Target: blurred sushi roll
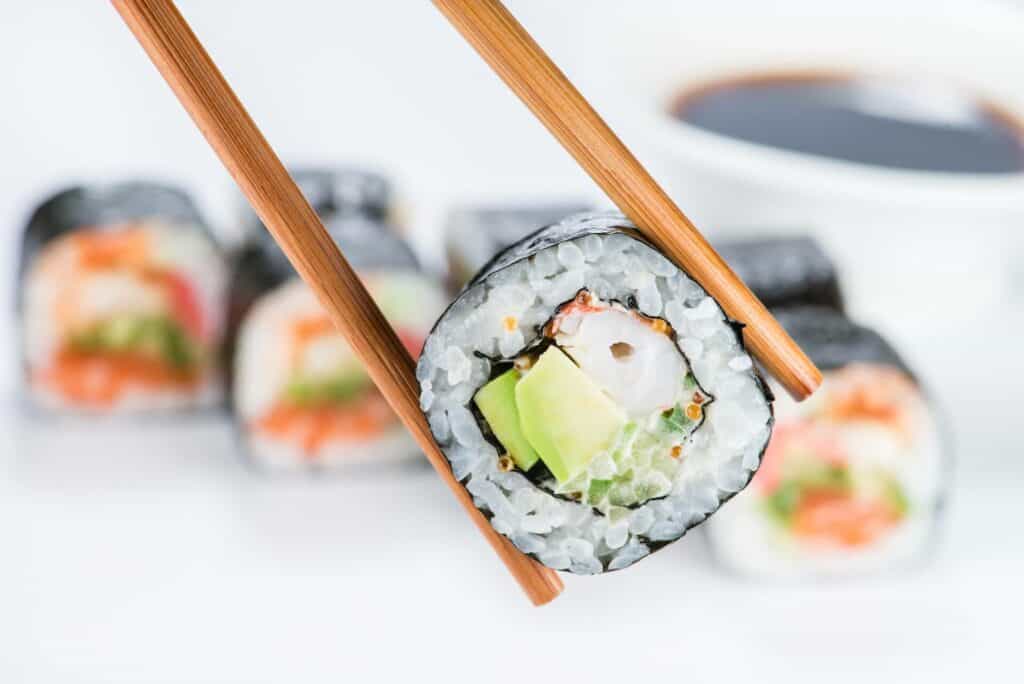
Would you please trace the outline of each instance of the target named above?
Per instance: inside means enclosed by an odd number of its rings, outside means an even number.
[[[839,311],[844,310],[836,267],[817,242],[807,236],[791,237],[766,237],[717,241],[714,245],[719,254],[768,308],[805,305],[827,307]]]
[[[825,373],[824,383],[815,395],[799,405],[780,392],[776,407],[776,429],[754,482],[705,527],[716,555],[726,566],[744,574],[785,578],[846,575],[904,566],[922,557],[937,532],[950,467],[937,415],[914,375],[890,345],[873,330],[855,324],[833,310],[806,307],[776,312],[779,321]]]
[[[188,196],[179,190],[149,183],[124,183],[71,188],[49,198],[34,211],[24,232],[21,254],[19,300],[24,373],[30,402],[39,407],[105,413],[166,411],[206,406],[219,401],[222,394],[219,362],[227,268],[218,246]]]
[[[417,368],[422,410],[455,475],[496,530],[548,567],[586,575],[622,569],[684,535],[745,486],[757,468],[772,429],[770,396],[743,347],[742,333],[701,286],[641,238],[634,225],[617,213],[576,215],[534,233],[499,254],[467,286],[430,332]]]
[[[444,238],[448,267],[449,288],[456,293],[489,261],[498,253],[531,233],[560,220],[565,216],[589,210],[586,204],[571,202],[562,202],[536,205],[460,207],[450,212],[444,228]]]
[[[320,469],[358,462],[378,462],[411,457],[418,453],[415,445],[311,291],[299,279],[276,244],[268,238],[249,245],[239,260],[232,287],[233,309],[240,320],[233,369],[233,408],[239,432],[250,456],[257,464],[272,469]],[[418,356],[431,325],[448,300],[439,281],[423,272],[406,243],[364,216],[338,215],[326,218],[327,229],[355,269],[413,357]]]

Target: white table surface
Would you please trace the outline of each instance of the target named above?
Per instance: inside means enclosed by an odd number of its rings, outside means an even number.
[[[692,535],[628,570],[605,577],[567,578],[565,595],[545,609],[531,608],[432,473],[424,467],[360,470],[332,478],[273,478],[252,473],[238,457],[229,423],[218,416],[175,425],[109,426],[83,432],[79,426],[25,418],[14,399],[17,358],[10,325],[1,326],[0,479],[0,682],[316,682],[405,680],[639,682],[645,677],[684,682],[939,681],[1016,679],[1024,565],[1020,380],[1024,369],[1018,341],[1024,329],[1019,308],[998,321],[972,321],[967,330],[947,321],[928,331],[891,330],[949,410],[960,462],[946,537],[932,563],[920,570],[835,584],[765,585],[724,576],[711,565],[699,535]],[[424,2],[349,3],[250,3],[181,1],[184,10],[282,154],[291,160],[378,162],[399,178],[414,224],[414,239],[427,255],[438,255],[437,218],[449,202],[483,197],[595,195],[593,186]],[[226,235],[233,231],[231,184],[105,3],[38,2],[6,7],[0,30],[0,60],[15,67],[0,76],[6,97],[0,119],[0,216],[7,230],[0,257],[13,265],[17,231],[32,200],[63,181],[150,173],[186,182]],[[608,3],[518,1],[509,3],[572,74],[580,12],[597,12]],[[4,278],[0,301],[11,301],[10,279]]]
[[[934,559],[922,569],[840,583],[807,585],[761,584],[724,575],[712,566],[700,535],[692,535],[624,572],[593,578],[567,577],[565,594],[543,610],[530,607],[431,471],[422,466],[361,470],[321,479],[267,477],[250,472],[237,461],[227,421],[204,419],[172,430],[161,425],[78,435],[73,428],[47,430],[7,409],[2,433],[14,435],[20,446],[0,489],[0,518],[4,561],[0,571],[1,679],[5,681],[106,682],[313,682],[450,672],[452,681],[518,682],[534,676],[547,681],[639,681],[641,676],[678,677],[680,681],[812,681],[826,674],[830,681],[914,681],[927,672],[933,681],[958,681],[988,672],[1001,681],[1016,668],[1022,572],[1020,480],[960,481],[950,511],[948,532]]]

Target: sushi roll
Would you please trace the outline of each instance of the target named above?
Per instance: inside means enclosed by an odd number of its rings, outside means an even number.
[[[312,292],[299,279],[276,244],[268,238],[248,247],[239,262],[232,288],[233,310],[240,320],[234,362],[232,403],[238,429],[248,454],[258,465],[271,469],[322,469],[350,463],[391,460],[416,455],[416,447]],[[440,283],[420,270],[406,243],[363,216],[336,216],[327,221],[328,230],[360,276],[411,354],[417,357],[433,321],[448,302]]]
[[[222,394],[218,360],[224,325],[223,314],[227,269],[221,252],[190,199],[179,190],[149,183],[123,183],[104,186],[74,187],[52,196],[34,211],[24,232],[21,254],[19,300],[24,377],[30,404],[47,409],[107,413],[167,411],[205,406],[218,402]]]
[[[776,406],[776,429],[760,468],[751,485],[705,527],[717,557],[729,568],[746,574],[775,577],[837,576],[903,566],[921,557],[936,533],[949,470],[938,419],[918,381],[892,347],[874,331],[858,325],[832,310],[812,307],[778,311],[777,318],[825,374],[820,391],[800,405],[781,394]]]
[[[714,246],[719,254],[768,308],[805,305],[831,308],[837,311],[844,310],[836,267],[817,242],[807,236],[791,237],[766,237],[717,241]]]
[[[580,203],[563,202],[548,204],[505,206],[460,207],[450,212],[444,230],[445,250],[447,254],[449,286],[453,292],[457,292],[496,254],[530,234],[569,215],[589,210],[590,206]]]
[[[454,473],[495,528],[523,551],[551,568],[585,575],[624,568],[685,534],[746,485],[759,464],[773,421],[769,394],[743,347],[741,327],[728,319],[702,287],[652,247],[623,215],[579,214],[541,230],[500,253],[480,271],[440,319],[427,340],[417,368],[423,412]]]

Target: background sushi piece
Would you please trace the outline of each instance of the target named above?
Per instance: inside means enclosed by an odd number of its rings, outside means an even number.
[[[131,183],[69,188],[44,201],[33,213],[23,233],[19,283],[19,307],[25,387],[33,406],[103,413],[163,411],[212,405],[221,395],[219,356],[224,326],[223,315],[226,266],[218,246],[188,196],[176,189],[151,183]]]
[[[877,332],[854,323],[837,312],[823,308],[805,307],[775,312],[781,323],[824,371],[825,379],[820,391],[800,405],[778,390],[776,428],[760,469],[751,485],[706,526],[716,557],[729,568],[749,575],[788,578],[815,576],[834,577],[904,567],[923,558],[936,537],[949,484],[950,466],[942,419],[913,374],[892,347]]]
[[[396,213],[392,184],[388,178],[375,172],[353,167],[302,167],[290,171],[303,193],[352,264],[363,269],[405,269],[418,270],[420,266],[416,255],[405,241],[396,237],[400,231],[390,220]],[[259,218],[247,203],[243,203],[240,222],[243,227],[243,239],[231,258],[227,336],[225,355],[230,376],[236,335],[247,312],[259,296],[295,276],[294,269]]]
[[[768,308],[804,305],[823,306],[842,312],[844,308],[836,265],[813,238],[806,236],[783,237],[761,236],[756,238],[717,240],[713,244],[720,255]]]
[[[322,468],[362,462],[377,462],[413,457],[417,452],[414,444],[310,290],[298,278],[282,251],[269,237],[259,235],[243,248],[236,259],[231,290],[231,317],[235,324],[232,367],[232,410],[247,453],[259,464],[274,469]],[[321,214],[329,233],[358,272],[413,357],[418,356],[430,326],[448,301],[440,282],[422,270],[408,245],[379,221],[344,207]]]
[[[289,172],[315,211],[324,219],[340,217],[364,217],[383,229],[396,229],[401,223],[392,182],[384,175],[368,169],[344,166],[292,167]],[[271,239],[263,224],[251,209],[248,203],[240,199],[243,217],[243,241]]]
[[[591,205],[580,202],[567,202],[494,206],[465,206],[454,209],[448,214],[443,231],[445,252],[448,265],[448,283],[453,292],[457,292],[489,261],[498,253],[531,233],[560,220],[566,216],[589,210]]]

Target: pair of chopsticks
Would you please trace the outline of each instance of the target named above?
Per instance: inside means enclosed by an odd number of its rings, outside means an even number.
[[[474,505],[471,496],[454,477],[420,410],[414,363],[305,198],[171,0],[111,0],[120,14],[195,122],[285,253],[364,364],[373,380],[464,509],[535,605],[542,605],[556,598],[564,587],[557,574],[518,551],[507,539],[495,531]],[[821,382],[821,373],[725,263],[499,0],[432,0],[448,19],[643,233],[692,276],[714,297],[731,317],[746,324],[745,338],[753,354],[799,400],[809,395]]]

